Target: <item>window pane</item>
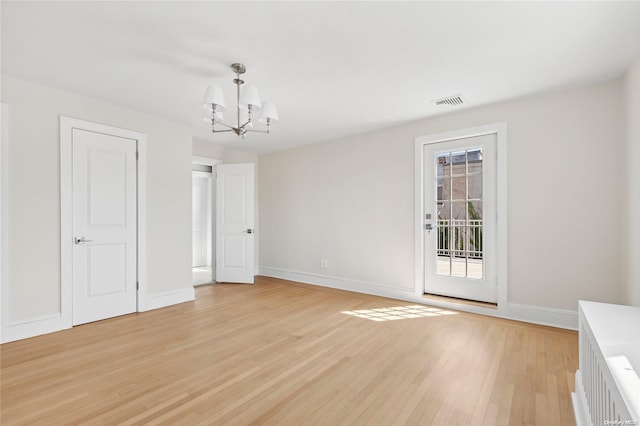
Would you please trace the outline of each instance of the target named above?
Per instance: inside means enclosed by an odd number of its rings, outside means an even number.
[[[437,177],[437,200],[449,200],[450,198],[449,181],[450,179],[448,177],[444,178],[443,177],[439,177],[438,179]]]
[[[466,277],[466,259],[463,257],[454,257],[451,262],[451,276],[462,277]]]
[[[452,200],[466,200],[466,179],[465,175],[460,177],[451,177],[452,185]]]
[[[467,216],[467,201],[453,201],[451,203],[452,207],[451,218],[459,221],[466,222]],[[466,225],[466,223],[461,223],[462,226]]]
[[[460,151],[451,153],[451,175],[458,175],[458,176],[466,174],[466,151]]]
[[[483,259],[478,259],[472,258],[470,257],[467,262],[467,274],[468,278],[479,279],[483,279]]]
[[[467,158],[468,158],[467,163],[467,173],[470,174],[478,173],[482,173],[482,161],[483,157],[481,148],[480,149],[472,150],[468,151]]]
[[[436,232],[437,240],[437,247],[436,258],[437,266],[436,270],[438,275],[450,275],[450,257],[451,253],[450,248],[450,238],[451,232],[449,216],[450,217],[451,202],[438,203],[438,215]]]
[[[478,174],[476,175],[472,175],[468,176],[468,199],[482,199],[482,194],[483,174]]]
[[[438,256],[437,259],[437,274],[440,275],[444,275],[448,276],[451,275],[451,270],[450,257],[446,256]]]
[[[468,229],[468,246],[467,246],[470,258],[478,259],[482,259],[483,249],[483,230],[481,226],[470,226]]]
[[[466,228],[464,225],[463,221],[457,221],[453,220],[450,232],[451,234],[451,240],[450,240],[452,255],[454,257],[466,257],[465,253],[466,245]]]
[[[437,203],[437,216],[438,220],[449,220],[451,216],[451,203],[447,201],[443,202],[441,202]]]
[[[484,230],[483,225],[483,203],[480,201],[468,201],[468,209],[469,219],[467,233],[468,239],[467,243],[468,263],[468,278],[482,279],[484,270],[483,255],[483,234]]]
[[[468,212],[469,216],[468,217],[470,221],[475,221],[480,220],[480,222],[483,218],[483,205],[482,201],[469,201],[468,204]]]
[[[450,153],[440,153],[436,155],[436,162],[437,176],[448,176],[450,173]]]
[[[437,234],[437,252],[438,256],[450,256],[450,252],[449,248],[450,244],[450,229],[448,220],[439,220],[438,225],[436,230]]]

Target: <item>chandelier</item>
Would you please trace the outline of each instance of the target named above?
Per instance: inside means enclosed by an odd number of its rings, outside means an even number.
[[[272,101],[265,101],[261,103],[257,89],[252,86],[246,86],[241,91],[241,86],[245,82],[239,77],[246,72],[246,68],[244,64],[238,63],[231,64],[231,69],[236,73],[236,77],[233,81],[236,85],[236,124],[232,125],[224,122],[222,112],[226,110],[226,105],[221,87],[215,86],[208,86],[204,96],[203,105],[206,111],[205,121],[210,122],[213,133],[234,132],[236,135],[244,137],[247,132],[266,133],[270,133],[270,125],[278,120],[278,114],[275,105]],[[264,129],[253,129],[254,115],[258,110],[260,113],[259,122],[264,124]],[[243,112],[244,121],[241,121],[241,109]],[[224,129],[215,128],[217,126],[226,128]]]

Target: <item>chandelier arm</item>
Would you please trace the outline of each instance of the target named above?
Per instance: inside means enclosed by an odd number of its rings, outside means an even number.
[[[216,122],[212,124],[212,126],[219,125],[224,126],[222,127],[227,127],[229,129],[234,129],[235,127],[233,126],[220,121],[214,121]]]
[[[248,120],[240,126],[238,127],[241,129],[242,129],[246,128],[249,124],[253,123],[252,120],[248,119],[250,120]]]
[[[270,129],[263,130],[259,130],[247,129],[246,132],[259,133],[263,133],[267,134],[270,133]]]
[[[212,129],[212,133],[218,133],[229,132],[236,131],[232,128],[224,130],[220,130]]]

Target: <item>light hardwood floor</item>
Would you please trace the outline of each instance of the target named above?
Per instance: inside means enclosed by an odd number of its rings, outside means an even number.
[[[197,301],[153,311],[106,320],[47,335],[1,345],[1,425],[122,424],[171,424],[394,425],[575,425],[570,399],[577,362],[577,333],[569,331],[463,313],[427,311],[428,316],[377,321],[341,313],[347,311],[406,306],[411,303],[258,277],[255,285],[220,284],[196,288]],[[379,320],[385,311],[372,311]]]

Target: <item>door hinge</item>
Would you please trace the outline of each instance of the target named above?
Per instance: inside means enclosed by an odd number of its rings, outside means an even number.
[[[136,282],[136,290],[139,290],[139,282]]]
[[[140,152],[136,151],[136,160],[139,160],[139,153]]]

